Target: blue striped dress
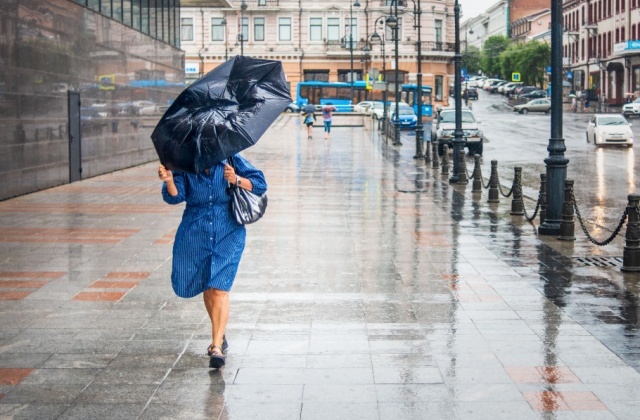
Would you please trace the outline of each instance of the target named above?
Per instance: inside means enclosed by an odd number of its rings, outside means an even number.
[[[204,173],[197,175],[181,172],[173,172],[174,181],[179,194],[174,197],[167,193],[166,184],[163,183],[162,194],[165,202],[174,205],[186,201],[186,205],[180,225],[176,234],[173,250],[172,274],[171,279],[174,292],[179,296],[185,298],[193,297],[211,288],[227,291],[231,289],[245,245],[246,229],[232,218],[230,208],[230,197],[227,193],[228,182],[223,177],[226,160],[211,167],[209,175]],[[249,179],[253,185],[253,192],[259,195],[266,193],[267,186],[263,173],[239,155],[234,155],[235,170],[238,175]]]

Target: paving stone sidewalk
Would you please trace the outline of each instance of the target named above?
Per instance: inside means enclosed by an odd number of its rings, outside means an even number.
[[[221,371],[209,370],[206,350],[211,332],[201,298],[177,299],[170,287],[172,241],[183,210],[163,203],[154,163],[0,202],[0,418],[35,419],[637,419],[640,412],[640,347],[637,298],[625,292],[625,278],[604,271],[572,269],[565,256],[487,206],[444,181],[412,156],[412,146],[393,147],[365,128],[336,128],[327,142],[319,129],[309,141],[298,117],[284,114],[259,143],[243,154],[265,172],[269,185],[269,208],[264,219],[248,228],[247,246],[232,293],[228,365]]]

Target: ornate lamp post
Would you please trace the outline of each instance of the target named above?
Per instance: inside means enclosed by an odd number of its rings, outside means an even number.
[[[414,0],[411,0],[414,7],[414,28],[417,29],[417,52],[418,56],[417,61],[417,98],[413,99],[417,101],[417,120],[418,120],[415,132],[416,136],[415,140],[416,144],[416,153],[414,156],[415,159],[424,158],[423,150],[422,149],[424,137],[424,132],[422,118],[422,68],[421,63],[422,59],[421,52],[421,16],[422,12],[421,7],[421,0],[417,0],[417,4]]]
[[[353,99],[354,94],[353,77],[353,70],[354,72],[353,65],[354,67],[353,58],[353,8],[360,9],[360,4],[358,0],[353,3],[350,3],[350,11],[349,34],[349,38],[350,60],[350,74],[349,78],[350,82],[350,90],[351,102]]]
[[[394,138],[393,145],[401,145],[399,129],[399,104],[400,100],[399,79],[399,48],[398,25],[398,1],[394,0],[392,4],[395,4],[395,10],[394,15],[389,16],[386,20],[386,25],[393,31],[395,44],[395,75],[394,79],[395,95],[395,115],[396,123],[394,124]]]
[[[383,68],[382,73],[384,78],[386,75],[386,64],[385,41],[385,34],[383,28],[382,38],[377,32],[377,27],[381,22],[384,26],[387,16],[381,16],[375,21],[374,26],[374,32],[371,36],[371,42],[380,42],[383,64]],[[381,128],[383,133],[386,133],[387,105],[387,90],[385,85],[385,89],[383,91],[383,115]]]
[[[560,233],[560,224],[562,220],[562,207],[564,199],[564,182],[566,178],[568,161],[564,154],[566,149],[563,137],[562,112],[562,22],[563,15],[562,2],[556,1],[551,4],[551,128],[551,135],[547,148],[549,155],[544,161],[546,165],[547,185],[547,211],[545,221],[539,226],[538,233],[544,235],[556,235]]]
[[[464,145],[464,134],[462,130],[462,119],[461,110],[462,106],[461,95],[461,64],[460,41],[460,8],[458,0],[455,0],[454,8],[455,20],[455,53],[454,57],[455,69],[454,94],[455,98],[455,125],[453,145],[453,173],[449,180],[452,183],[457,183],[459,177],[460,153],[463,149]],[[445,148],[445,153],[449,152]]]
[[[241,51],[240,55],[243,56],[244,54],[243,46],[244,42],[244,11],[247,10],[247,5],[245,1],[246,0],[242,0],[241,7],[240,31],[239,38]]]

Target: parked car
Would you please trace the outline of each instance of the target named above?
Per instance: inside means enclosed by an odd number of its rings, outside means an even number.
[[[364,101],[354,105],[353,110],[355,112],[368,114],[372,114],[373,106],[374,101]]]
[[[399,111],[396,116],[395,102],[390,107],[388,116],[391,124],[398,124],[402,128],[415,128],[417,124],[417,117],[412,107],[406,104],[398,104],[398,109]]]
[[[520,82],[510,82],[499,87],[498,92],[506,96],[510,95],[511,92],[518,86],[522,85],[522,83]]]
[[[455,109],[451,108],[439,110],[437,119],[433,125],[431,141],[437,142],[439,155],[443,155],[446,147],[451,148],[455,129]],[[471,110],[462,109],[462,128],[464,135],[464,145],[468,150],[470,154],[477,154],[482,155],[483,151],[483,133],[478,127],[480,121],[476,120],[474,115]]]
[[[622,111],[623,115],[626,117],[633,115],[636,116],[640,115],[640,98],[637,98],[632,102],[624,105]]]
[[[473,87],[468,87],[468,95],[469,99],[478,100],[479,98],[477,88]]]
[[[527,93],[532,92],[530,91],[538,90],[538,88],[533,86],[520,86],[515,88],[513,93],[517,96]]]
[[[292,102],[286,107],[285,112],[292,113],[299,113],[300,111],[300,107],[294,102]]]
[[[383,119],[384,113],[384,106],[382,102],[376,101],[374,102],[373,103],[372,114],[373,118],[377,119],[378,120]]]
[[[488,79],[486,80],[484,85],[483,88],[485,91],[491,91],[491,89],[499,83],[504,82],[503,80],[499,79]]]
[[[550,112],[551,105],[551,101],[548,99],[534,99],[524,104],[514,106],[514,112],[518,112],[521,114],[526,114],[529,112],[543,112],[547,114]]]
[[[533,99],[546,98],[547,96],[547,92],[543,90],[538,89],[533,91],[520,95],[521,98],[529,100]]]
[[[627,121],[624,116],[620,115],[604,114],[595,114],[589,121],[586,132],[586,138],[588,142],[593,141],[595,146],[599,146],[605,144],[623,144],[629,147],[633,147],[633,133],[631,129],[632,124]]]
[[[501,81],[492,85],[489,90],[491,94],[492,93],[498,93],[498,89],[502,86],[506,85],[509,82],[505,81]]]

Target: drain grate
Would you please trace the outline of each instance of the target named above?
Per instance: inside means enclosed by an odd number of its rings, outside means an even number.
[[[621,267],[623,263],[623,258],[616,256],[604,256],[602,257],[575,257],[573,258],[579,266],[586,267]]]

